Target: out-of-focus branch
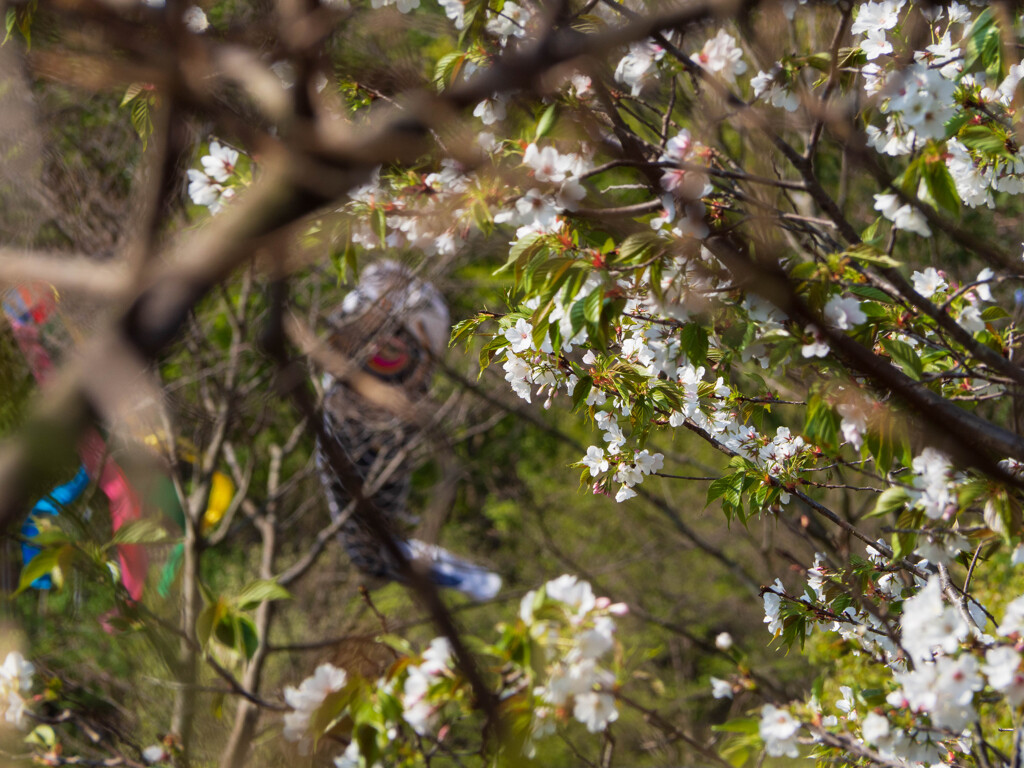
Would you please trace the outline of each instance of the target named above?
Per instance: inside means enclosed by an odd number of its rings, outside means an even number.
[[[4,248],[0,250],[0,284],[12,285],[27,282],[40,282],[49,284],[61,291],[70,291],[104,299],[121,299],[128,284],[128,274],[122,265],[99,262],[84,255],[69,255]]]

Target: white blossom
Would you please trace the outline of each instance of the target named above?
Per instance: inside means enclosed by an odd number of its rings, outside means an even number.
[[[1003,637],[1016,635],[1019,636],[1024,636],[1024,595],[1010,602],[1006,607],[1003,619],[998,628],[998,634]]]
[[[934,267],[928,267],[923,272],[919,271],[915,271],[912,276],[912,280],[915,291],[925,298],[931,298],[935,293],[946,289],[947,285],[945,280]]]
[[[733,698],[733,688],[732,683],[727,680],[723,680],[712,676],[709,680],[712,688],[712,695],[714,699],[729,698]]]
[[[878,744],[889,736],[890,728],[888,718],[875,712],[869,712],[865,717],[861,725],[861,734],[863,739],[870,744]]]
[[[604,456],[604,450],[596,446],[590,446],[587,451],[587,456],[580,462],[589,468],[591,477],[595,477],[600,473],[608,471],[609,467],[609,462]]]
[[[218,182],[224,183],[234,174],[239,155],[238,151],[222,145],[216,141],[212,141],[209,146],[210,154],[201,158],[201,163],[206,174]]]
[[[504,332],[504,336],[510,343],[512,351],[516,353],[520,353],[525,352],[531,349],[533,345],[533,327],[528,321],[523,318],[519,318],[514,326],[510,327]]]
[[[488,20],[486,27],[487,31],[501,38],[506,39],[511,36],[520,37],[525,37],[527,33],[527,25],[529,21],[530,15],[524,7],[510,0],[506,0],[501,11]]]
[[[614,74],[615,80],[631,88],[631,96],[639,96],[643,88],[650,79],[657,67],[657,62],[664,56],[664,50],[651,39],[630,44],[628,53],[619,61]]]
[[[962,310],[956,322],[967,331],[972,334],[979,332],[985,329],[985,324],[981,317],[981,313],[978,307],[971,305],[967,305]]]
[[[860,46],[866,57],[869,61],[873,60],[884,54],[892,53],[893,49],[891,42],[889,42],[883,29],[876,28],[868,31],[865,40],[862,41]]]
[[[639,494],[628,484],[622,484],[616,494],[615,499],[616,502],[620,503],[635,497]]]
[[[805,332],[809,334],[813,337],[813,341],[802,346],[802,356],[806,358],[817,357],[826,357],[829,352],[829,348],[828,344],[817,327],[812,324],[805,327]]]
[[[587,692],[576,696],[573,711],[573,716],[587,727],[589,732],[594,733],[604,731],[609,723],[617,719],[618,715],[614,699],[611,695],[605,693]]]
[[[829,300],[824,309],[824,316],[827,322],[834,327],[843,330],[848,330],[861,323],[865,322],[866,316],[861,309],[860,302],[857,298],[836,295]]]
[[[800,724],[787,710],[778,708],[771,704],[767,704],[762,707],[759,734],[765,745],[765,749],[768,755],[774,757],[785,756],[795,758],[799,756],[796,739],[796,735],[800,728]]]
[[[899,14],[904,4],[904,0],[882,0],[882,2],[869,2],[859,5],[857,15],[851,27],[851,34],[857,34],[866,33],[874,29],[888,30],[896,26],[899,20]]]
[[[746,71],[747,65],[742,59],[742,51],[737,45],[735,39],[723,29],[719,29],[715,36],[707,41],[700,52],[695,55],[694,59],[702,68],[711,73],[719,75],[728,80],[732,80],[738,75]]]
[[[347,673],[328,662],[317,667],[313,675],[303,680],[298,688],[287,686],[284,692],[285,701],[295,711],[285,714],[284,737],[290,741],[305,741],[311,717],[330,693],[335,692],[344,687],[347,681]]]
[[[985,658],[986,664],[981,668],[992,688],[1003,693],[1013,707],[1019,707],[1024,701],[1024,675],[1020,668],[1021,655],[1010,646],[998,646],[987,651]]]
[[[152,764],[168,760],[170,756],[162,745],[150,745],[142,750],[142,759],[148,764]]]
[[[975,280],[978,284],[974,289],[976,294],[981,301],[989,302],[993,302],[990,283],[993,279],[995,275],[991,268],[987,267],[980,271]]]
[[[901,644],[914,659],[921,660],[930,659],[935,652],[954,653],[968,634],[968,626],[955,607],[944,605],[938,576],[932,576],[918,594],[905,601],[901,621]]]
[[[637,467],[643,475],[648,475],[657,473],[663,466],[665,456],[661,453],[650,454],[645,448],[644,450],[636,454],[634,461]]]
[[[784,587],[779,579],[776,580],[771,589],[766,590],[763,595],[763,603],[765,615],[764,622],[768,624],[768,630],[773,636],[778,634],[782,630],[781,613],[781,595],[784,591]]]
[[[506,111],[505,100],[503,96],[498,95],[492,98],[486,99],[477,104],[473,113],[474,116],[480,118],[485,125],[491,125],[506,118]]]
[[[199,34],[208,29],[210,25],[205,13],[200,7],[194,5],[185,10],[183,19],[187,29],[192,33]]]
[[[32,678],[35,673],[34,665],[27,661],[20,652],[12,651],[5,658],[4,662],[0,667],[0,714],[9,723],[20,729],[24,729],[28,723],[28,712],[27,703],[23,695],[29,692],[32,686]]]

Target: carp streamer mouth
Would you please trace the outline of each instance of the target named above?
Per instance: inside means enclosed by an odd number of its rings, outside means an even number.
[[[385,376],[394,376],[402,373],[408,369],[413,359],[406,342],[397,337],[392,337],[380,345],[373,355],[367,362],[367,368],[373,372]]]

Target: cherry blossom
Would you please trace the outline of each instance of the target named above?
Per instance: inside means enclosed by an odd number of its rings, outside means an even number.
[[[238,151],[222,145],[216,141],[212,141],[209,147],[210,154],[201,158],[201,163],[206,174],[216,182],[225,183],[234,173],[239,157]]]
[[[800,755],[797,747],[796,736],[801,726],[799,721],[794,718],[787,710],[778,708],[771,704],[765,704],[761,711],[761,719],[759,725],[759,734],[764,743],[767,754],[773,757],[785,756],[795,758]]]
[[[893,47],[886,37],[885,30],[876,28],[868,31],[865,38],[861,43],[861,48],[864,52],[866,57],[869,61],[876,59],[881,55],[893,52]]]
[[[24,729],[28,722],[28,709],[24,694],[28,693],[32,687],[35,670],[34,665],[27,661],[21,653],[16,651],[11,651],[6,656],[4,662],[0,667],[0,714],[4,717],[5,721],[20,729]]]
[[[601,473],[609,470],[609,462],[604,456],[604,450],[596,446],[590,446],[587,451],[587,456],[583,459],[581,463],[588,467],[592,477],[595,477]]]
[[[728,33],[724,29],[720,29],[715,36],[707,41],[701,51],[694,56],[695,61],[708,72],[719,75],[729,80],[733,79],[747,70],[747,64],[742,59],[742,51],[736,44],[736,40]]]
[[[912,276],[912,280],[915,290],[925,298],[930,298],[936,293],[946,289],[947,285],[945,280],[934,267],[930,267],[922,271],[915,271]]]
[[[532,348],[533,344],[532,334],[534,329],[531,324],[523,318],[519,318],[514,326],[505,331],[505,337],[510,343],[512,351],[516,353],[520,353],[525,352]]]

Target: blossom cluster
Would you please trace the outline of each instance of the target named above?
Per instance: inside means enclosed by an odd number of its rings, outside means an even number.
[[[965,70],[973,38],[986,32],[993,20],[986,13],[975,17],[967,6],[954,2],[934,14],[934,42],[913,53],[913,65],[888,72],[884,57],[901,55],[899,32],[908,7],[904,1],[887,0],[862,4],[851,31],[865,35],[861,48],[871,63],[863,68],[866,92],[881,101],[881,113],[887,117],[885,127],[867,126],[868,141],[879,153],[902,157],[924,148],[928,141],[945,141],[945,163],[960,199],[969,207],[995,206],[994,193],[1003,192],[1018,195],[1024,192],[1024,156],[1017,150],[993,154],[962,137],[950,136],[948,128],[963,103],[974,104],[989,119],[996,120],[1012,108],[1013,94],[1024,73],[1020,63],[1009,66],[1006,76],[1000,82],[991,82]],[[930,236],[930,230],[919,212],[894,200],[876,207],[899,228]]]
[[[1024,596],[1007,604],[994,636],[986,633],[990,614],[975,600],[956,594],[936,572],[926,578],[914,575],[913,594],[904,600],[904,586],[894,577],[894,570],[876,548],[868,553],[883,575],[878,578],[876,598],[902,608],[896,627],[865,606],[848,606],[839,614],[831,613],[828,585],[840,582],[820,554],[808,574],[808,594],[814,604],[788,596],[780,580],[764,592],[765,620],[773,634],[780,632],[785,621],[804,611],[818,617],[806,627],[836,633],[882,663],[889,673],[882,707],[877,703],[864,716],[858,716],[856,692],[848,686],[841,686],[842,697],[835,705],[836,714],[822,715],[820,702],[811,701],[807,715],[822,727],[851,730],[886,759],[926,765],[937,763],[948,752],[969,753],[973,727],[980,717],[976,706],[981,696],[990,704],[1000,696],[1014,710],[1024,702],[1024,673],[1018,641],[1024,634]],[[769,755],[797,757],[797,736],[805,723],[793,711],[770,704],[763,707],[759,732]],[[782,610],[787,602],[794,608]]]
[[[188,170],[188,194],[194,204],[207,207],[211,214],[217,214],[236,194],[243,181],[238,172],[238,167],[240,155],[239,151],[217,141],[211,141],[209,145],[209,153],[199,159],[203,170],[193,168]]]
[[[443,738],[443,733],[466,714],[465,684],[455,664],[449,640],[436,637],[421,654],[404,655],[378,681],[367,681],[325,662],[297,687],[287,687],[283,693],[291,710],[284,717],[284,737],[305,751],[328,730],[335,729],[346,712],[353,728],[370,728],[376,734],[372,742],[342,731],[334,734],[351,741],[335,761],[336,768],[351,768],[364,764],[387,763],[389,754],[410,734]],[[524,748],[530,752],[536,740],[553,733],[558,720],[568,711],[591,732],[602,731],[619,716],[614,697],[616,677],[607,667],[606,659],[614,649],[615,617],[627,613],[626,605],[595,596],[589,583],[566,574],[525,595],[521,602],[515,632],[541,656],[529,662],[512,655],[503,661],[521,668],[512,676],[505,667],[503,677],[508,681],[499,694],[502,699],[518,696],[530,704],[529,738]],[[373,754],[361,753],[372,743]]]
[[[21,653],[14,651],[9,652],[0,668],[0,715],[3,715],[5,721],[22,730],[27,726],[29,712],[25,695],[31,690],[35,671],[34,665],[27,661]]]
[[[307,752],[311,744],[309,731],[312,720],[329,695],[342,689],[349,680],[346,672],[329,663],[319,665],[313,675],[302,681],[299,687],[286,687],[284,692],[285,700],[292,710],[284,716],[284,726],[283,735],[287,741],[300,742],[300,749]]]
[[[557,711],[571,709],[573,717],[593,733],[602,731],[619,716],[614,697],[615,675],[603,665],[603,659],[614,650],[615,616],[623,615],[629,609],[622,603],[613,604],[608,598],[594,596],[590,583],[568,574],[546,583],[542,589],[528,592],[520,602],[520,618],[543,654],[542,662],[547,678],[534,687],[533,694],[543,703],[534,710],[533,733],[535,737],[550,731]]]

